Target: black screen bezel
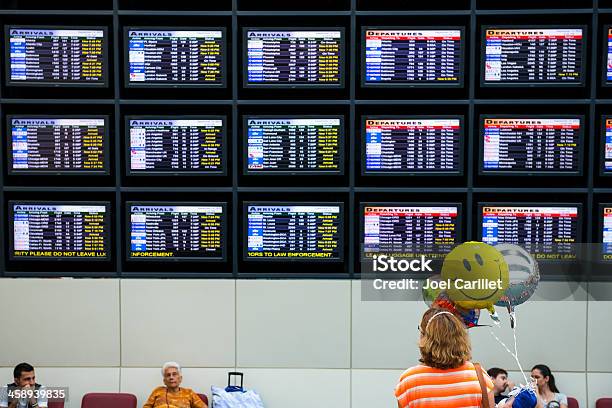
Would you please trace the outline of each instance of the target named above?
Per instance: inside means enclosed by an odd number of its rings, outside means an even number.
[[[8,234],[9,240],[9,260],[19,262],[26,261],[49,261],[88,262],[92,261],[97,262],[107,262],[111,260],[111,256],[110,249],[112,236],[111,227],[111,205],[109,201],[62,201],[52,200],[48,201],[34,200],[8,200],[9,228]],[[85,257],[81,258],[75,257],[42,257],[38,256],[34,257],[14,257],[14,210],[13,206],[18,204],[31,205],[76,205],[91,206],[96,205],[105,207],[106,213],[104,225],[106,229],[107,233],[105,244],[106,257],[102,258],[93,258]]]
[[[482,235],[483,207],[490,206],[528,207],[553,207],[551,208],[573,207],[577,207],[577,223],[576,230],[578,235],[576,238],[577,242],[573,245],[579,244],[583,242],[582,217],[583,219],[583,207],[582,203],[553,203],[531,202],[493,202],[488,201],[484,202],[478,202],[477,207],[478,214],[477,219],[477,228],[476,235],[479,241],[483,239]],[[574,259],[539,259],[533,258],[539,263],[553,264],[572,263],[577,262],[578,253]]]
[[[293,27],[289,28],[285,27],[242,27],[243,41],[243,53],[242,51],[243,61],[242,67],[243,73],[242,77],[244,89],[261,89],[270,88],[293,89],[299,88],[304,89],[315,89],[319,88],[324,89],[341,89],[345,87],[345,70],[347,58],[346,57],[346,29],[343,27]],[[248,81],[248,33],[252,31],[256,32],[277,31],[337,31],[341,32],[340,41],[339,69],[340,79],[339,83],[335,84],[307,83],[272,83],[268,82],[255,84]]]
[[[243,115],[243,175],[272,176],[279,175],[277,176],[290,175],[294,176],[309,175],[337,175],[342,176],[345,172],[345,159],[344,155],[345,149],[345,141],[346,135],[345,128],[344,115]],[[283,119],[339,119],[340,123],[339,158],[339,170],[255,170],[248,170],[248,121],[254,119],[266,120]]]
[[[108,41],[109,43],[108,28],[105,26],[57,26],[35,25],[36,29],[30,26],[16,25],[5,25],[5,70],[6,86],[49,87],[62,87],[77,88],[81,87],[90,88],[107,88],[109,85],[109,62]],[[101,82],[67,82],[45,81],[34,81],[30,80],[22,81],[15,81],[11,79],[10,42],[10,29],[30,29],[53,30],[103,30],[103,53],[102,57],[103,61],[103,73]]]
[[[124,77],[124,84],[125,88],[211,88],[227,88],[227,75],[228,71],[227,66],[227,32],[226,27],[167,27],[163,26],[143,27],[129,26],[131,27],[124,27],[123,35],[124,57],[123,71]],[[129,30],[148,31],[222,31],[222,36],[221,69],[222,83],[200,83],[160,82],[130,82],[129,39]]]
[[[466,46],[465,27],[461,26],[417,26],[413,27],[385,26],[364,26],[361,30],[361,88],[401,88],[464,88],[465,80],[465,62]],[[369,30],[428,30],[432,31],[441,30],[460,30],[460,48],[459,81],[448,83],[428,82],[407,82],[409,81],[397,82],[372,83],[366,81],[366,32]]]
[[[320,263],[340,263],[344,261],[344,236],[345,232],[344,223],[345,216],[344,211],[344,202],[326,202],[292,201],[288,202],[282,201],[245,201],[243,204],[243,244],[242,257],[244,262],[271,262],[275,263],[280,262]],[[271,257],[267,258],[261,257],[248,258],[248,206],[296,206],[300,205],[309,206],[338,206],[340,209],[339,229],[338,233],[339,237],[338,244],[338,248],[339,256],[332,258],[288,258],[290,257],[278,258]]]
[[[369,202],[360,202],[359,207],[359,218],[360,222],[359,231],[359,258],[361,262],[368,261],[372,259],[365,256],[364,248],[365,232],[365,218],[364,209],[368,206],[380,206],[397,207],[401,206],[418,207],[446,207],[453,206],[457,208],[456,227],[456,242],[454,245],[461,243],[462,237],[462,224],[463,212],[462,203],[458,202],[451,202],[447,203],[443,202],[388,202]]]
[[[480,70],[480,86],[483,88],[511,88],[554,87],[567,88],[584,87],[586,84],[587,77],[586,61],[588,34],[588,27],[585,25],[562,25],[558,26],[554,25],[481,25],[481,47]],[[581,80],[574,82],[510,82],[506,81],[492,82],[485,81],[486,68],[486,31],[490,29],[513,29],[517,30],[524,29],[577,29],[581,29],[583,34],[582,41],[581,66]]]
[[[608,47],[608,36],[611,29],[612,31],[612,25],[604,25],[604,29],[602,43],[603,52],[602,53],[602,66],[603,68],[601,77],[602,81],[601,83],[603,87],[612,87],[612,80],[607,80],[607,73],[608,69],[607,64],[608,56],[609,52]]]
[[[125,239],[126,261],[133,262],[165,263],[178,261],[205,262],[227,262],[227,246],[228,226],[227,202],[201,202],[169,201],[162,202],[158,201],[125,201]],[[132,257],[131,255],[131,206],[222,206],[221,236],[222,240],[221,253],[221,257],[169,257],[165,258],[153,257]]]
[[[601,239],[601,255],[599,261],[608,264],[612,262],[612,259],[608,260],[604,258],[604,254],[603,246],[604,218],[604,208],[612,208],[612,203],[599,203],[598,210],[599,208],[598,214],[599,218],[598,223],[598,239]]]
[[[7,155],[8,153],[7,168],[7,175],[68,175],[75,176],[99,175],[106,176],[110,175],[110,128],[111,124],[109,115],[27,115],[20,114],[16,115],[7,115],[6,118]],[[103,119],[104,123],[103,158],[104,162],[104,166],[103,170],[17,170],[13,168],[12,128],[12,119]]]
[[[478,146],[479,150],[478,157],[478,174],[482,176],[489,176],[493,175],[506,177],[511,176],[582,176],[584,173],[584,153],[586,149],[584,148],[585,136],[585,115],[573,115],[567,114],[551,115],[547,114],[523,115],[511,114],[507,115],[499,114],[481,114],[479,118],[479,123]],[[484,119],[502,119],[504,118],[513,119],[580,119],[578,162],[578,171],[561,171],[557,170],[553,171],[531,170],[484,170]]]
[[[386,176],[411,176],[428,177],[451,176],[464,176],[465,122],[465,117],[462,115],[363,115],[361,119],[361,140],[360,144],[361,148],[361,176],[373,176],[377,177]],[[459,145],[459,162],[458,164],[459,170],[455,171],[433,171],[429,170],[423,171],[389,171],[385,170],[377,171],[366,170],[367,161],[366,163],[366,120],[383,120],[385,119],[394,120],[399,120],[438,119],[442,120],[449,119],[456,119],[460,122]]]
[[[211,177],[218,176],[227,176],[228,172],[227,155],[228,146],[227,127],[227,117],[224,115],[178,115],[174,116],[164,115],[129,115],[125,117],[124,129],[125,174],[130,177],[171,176],[207,176]],[[130,120],[160,120],[222,120],[222,126],[221,141],[222,139],[221,155],[222,170],[208,171],[196,170],[198,171],[184,170],[165,170],[161,171],[149,170],[131,170]]]
[[[600,151],[599,156],[600,160],[599,171],[599,175],[603,177],[612,177],[612,170],[606,171],[605,166],[605,150],[606,128],[606,120],[612,120],[612,115],[601,115],[601,121],[602,121],[600,129],[601,133],[599,137],[600,143],[598,144],[600,147]],[[612,81],[611,84],[612,87]]]

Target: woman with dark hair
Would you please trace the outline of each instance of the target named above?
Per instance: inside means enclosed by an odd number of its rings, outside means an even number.
[[[533,367],[531,371],[531,377],[535,379],[538,390],[538,403],[536,408],[547,408],[552,401],[556,402],[555,406],[560,406],[560,408],[568,408],[568,403],[566,395],[560,393],[555,383],[555,379],[549,367],[542,364],[538,364]]]
[[[419,328],[420,335],[419,346],[421,356],[420,360],[421,364],[410,368],[403,373],[396,387],[395,392],[399,408],[450,408],[481,407],[484,393],[489,407],[494,407],[493,383],[482,367],[477,368],[471,361],[471,345],[467,330],[463,322],[451,312],[441,309],[433,308],[426,311],[423,316]]]

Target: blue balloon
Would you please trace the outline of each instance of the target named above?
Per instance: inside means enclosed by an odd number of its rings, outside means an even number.
[[[537,397],[534,391],[528,388],[525,388],[520,391],[518,395],[515,396],[515,399],[512,405],[513,408],[534,408],[537,403]]]

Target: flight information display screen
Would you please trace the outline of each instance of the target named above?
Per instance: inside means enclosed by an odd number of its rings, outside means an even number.
[[[246,217],[246,234],[247,246],[245,250],[245,260],[290,260],[294,261],[333,260],[343,260],[343,205],[338,203],[304,204],[264,203],[245,203]]]
[[[29,173],[40,174],[48,173],[59,174],[88,174],[92,173],[103,174],[108,174],[108,142],[107,117],[78,118],[56,117],[8,117],[7,121],[9,128],[8,136],[9,158],[9,174],[25,174]]]
[[[225,227],[226,223],[225,205],[221,203],[193,203],[189,204],[153,203],[128,203],[130,220],[129,231],[129,259],[160,260],[177,259],[224,260]]]
[[[247,69],[245,76],[245,86],[265,85],[290,86],[302,85],[335,86],[343,86],[343,51],[344,43],[344,30],[302,29],[298,31],[275,29],[269,31],[265,30],[247,29],[245,32]]]
[[[106,86],[106,52],[107,46],[106,29],[97,27],[79,28],[33,27],[7,27],[7,36],[9,43],[7,47],[7,85],[53,85]]]
[[[481,173],[505,173],[569,173],[580,174],[582,170],[582,136],[583,130],[581,118],[539,118],[527,117],[521,118],[513,117],[483,117],[482,122],[481,151],[482,150]]]
[[[601,206],[602,212],[602,218],[601,222],[602,228],[602,242],[601,240],[603,246],[602,251],[603,259],[607,261],[612,261],[612,204],[604,204]]]
[[[482,225],[482,242],[492,245],[507,243],[520,245],[538,258],[544,260],[560,260],[577,258],[575,245],[580,241],[580,228],[579,207],[575,205],[560,206],[548,205],[542,206],[524,205],[507,205],[487,204],[481,205]]]
[[[245,118],[247,134],[246,143],[247,164],[246,173],[278,174],[289,173],[300,174],[323,173],[334,173],[341,174],[343,169],[343,119],[338,117],[316,118],[252,118]]]
[[[459,214],[460,210],[459,205],[412,205],[408,206],[400,204],[387,203],[383,204],[362,204],[363,228],[363,257],[367,258],[379,254],[392,255],[398,257],[410,257],[416,254],[426,254],[430,256],[441,256],[449,252],[459,240],[460,232]]]
[[[463,60],[462,29],[364,29],[364,53],[365,69],[363,77],[363,85],[462,85]]]
[[[127,59],[129,74],[126,81],[128,86],[141,85],[168,86],[188,85],[211,86],[225,86],[225,45],[224,30],[220,29],[183,30],[173,29],[145,29],[127,28],[126,32],[127,36]]]
[[[604,127],[603,150],[602,154],[603,158],[603,172],[608,175],[612,174],[612,118],[605,117],[604,120]]]
[[[364,174],[414,173],[451,174],[460,174],[462,170],[462,140],[463,136],[462,121],[461,117],[447,118],[440,117],[432,118],[388,118],[366,117],[364,127],[363,150],[365,154],[363,169]]]
[[[484,85],[505,84],[574,84],[579,85],[584,82],[584,55],[585,37],[583,28],[539,28],[484,28]]]
[[[129,140],[129,167],[128,171],[129,175],[148,174],[225,174],[225,135],[224,118],[220,117],[175,118],[163,117],[144,117],[140,118],[128,117],[127,121]]]
[[[607,27],[606,31],[607,35],[606,34],[607,51],[606,62],[607,60],[605,75],[605,81],[612,84],[612,27]]]
[[[10,201],[9,205],[10,215],[10,257],[15,260],[56,259],[89,261],[94,260],[106,260],[110,259],[108,251],[110,241],[109,214],[110,203],[70,203],[48,202],[20,202]]]

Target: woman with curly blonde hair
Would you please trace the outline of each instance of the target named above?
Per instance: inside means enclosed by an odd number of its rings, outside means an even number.
[[[419,346],[421,356],[419,365],[410,368],[403,373],[395,390],[399,408],[469,408],[494,407],[493,383],[482,367],[476,366],[471,361],[471,345],[466,326],[452,313],[443,309],[432,308],[426,311],[423,316],[419,328],[420,335]],[[483,402],[483,389],[481,382],[486,388],[487,400]]]

